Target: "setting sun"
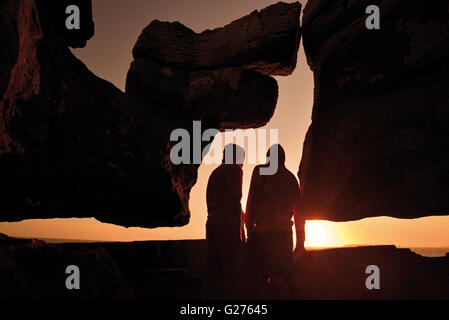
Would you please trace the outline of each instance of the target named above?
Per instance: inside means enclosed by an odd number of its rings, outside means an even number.
[[[331,231],[325,221],[307,221],[305,227],[306,238],[305,245],[307,247],[326,247],[333,246],[335,241],[331,236]]]

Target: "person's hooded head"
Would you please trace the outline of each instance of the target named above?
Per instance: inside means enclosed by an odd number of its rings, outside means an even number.
[[[231,164],[238,165],[243,168],[243,165],[245,157],[245,152],[243,148],[235,144],[229,144],[225,146],[223,154],[223,164]]]
[[[271,163],[273,161],[277,161],[278,166],[280,167],[284,167],[286,158],[285,151],[283,148],[280,144],[273,144],[269,149],[267,153],[267,164]]]
[[[278,144],[274,144],[276,145],[271,146],[268,151],[267,154],[267,161],[266,165],[260,167],[259,175],[264,176],[274,175],[277,173],[279,168],[285,168],[285,152],[282,146]]]

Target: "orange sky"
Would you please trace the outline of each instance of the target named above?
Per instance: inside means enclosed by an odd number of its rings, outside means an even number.
[[[73,51],[95,74],[111,82],[123,91],[127,72],[132,59],[131,50],[142,29],[154,19],[169,21],[179,21],[197,32],[222,26],[257,9],[261,9],[276,2],[268,0],[154,0],[132,0],[125,2],[121,0],[93,0],[96,31],[94,38],[88,42],[87,48]],[[100,223],[94,219],[61,219],[26,221],[18,223],[0,223],[0,232],[12,236],[117,241],[169,239],[196,239],[205,237],[205,225],[207,214],[205,199],[207,179],[216,166],[210,165],[201,165],[199,172],[199,181],[192,191],[190,206],[192,216],[190,225],[180,228],[165,228],[153,229],[131,228],[127,229],[113,225]],[[400,246],[421,247],[432,247],[449,246],[449,217],[430,217],[412,220],[403,220],[384,217],[379,217],[344,223],[320,222],[308,222],[306,226],[307,246],[339,246],[349,244],[395,244]],[[280,95],[275,115],[266,128],[279,129],[279,140],[286,150],[287,156],[286,166],[296,175],[300,160],[304,138],[310,122],[313,100],[313,75],[307,65],[302,46],[301,45],[297,68],[293,76],[277,78],[280,90]],[[244,165],[243,207],[245,207],[248,188],[253,166]]]

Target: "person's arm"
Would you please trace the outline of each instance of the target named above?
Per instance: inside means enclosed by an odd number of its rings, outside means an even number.
[[[300,200],[301,202],[300,193],[300,189],[298,184],[296,184],[296,190],[297,188],[293,210],[296,234],[296,252],[301,252],[305,250],[304,246],[305,238],[305,220],[302,214]]]
[[[233,208],[237,207],[241,208],[242,188],[243,171],[238,167],[236,166],[226,172],[227,176],[227,185],[226,185],[228,197],[227,196],[228,205]]]
[[[209,211],[212,205],[213,197],[213,192],[214,176],[215,178],[214,171],[210,176],[208,180],[208,182],[206,192],[206,202],[208,211]]]
[[[250,186],[247,200],[246,213],[245,222],[247,230],[248,236],[248,238],[253,230],[254,224],[254,203],[255,199],[256,183],[258,168],[256,167],[253,171]]]
[[[245,229],[244,231],[245,221],[245,214],[242,208],[241,203],[242,192],[243,182],[243,171],[241,168],[239,171],[239,189],[238,187],[239,192],[237,196],[239,200],[240,208],[240,238],[242,242],[246,242]]]

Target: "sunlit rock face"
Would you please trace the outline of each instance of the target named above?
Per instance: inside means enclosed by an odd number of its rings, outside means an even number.
[[[210,60],[202,59],[206,66],[195,60],[172,65],[161,59],[178,53],[168,43],[154,44],[151,48],[160,50],[160,57],[154,60],[147,58],[145,38],[140,37],[141,51],[135,50],[136,60],[132,65],[125,94],[111,84],[95,76],[70,51],[69,47],[83,47],[93,35],[94,27],[91,2],[87,0],[61,1],[56,5],[43,0],[7,0],[0,3],[0,98],[0,175],[3,188],[0,194],[0,221],[16,221],[33,218],[94,217],[101,221],[126,226],[154,227],[163,226],[179,226],[187,224],[190,216],[188,202],[190,190],[196,181],[196,166],[172,166],[169,157],[171,131],[175,128],[191,128],[193,119],[204,121],[203,128],[244,128],[261,126],[271,119],[277,100],[277,83],[268,74],[290,74],[296,65],[296,54],[299,44],[299,4],[280,4],[244,18],[220,31],[210,33],[214,38],[202,35],[190,52],[198,56],[198,51],[213,45],[219,37],[230,50],[215,50]],[[65,29],[65,7],[69,4],[78,5],[82,13],[81,30],[72,32]],[[171,24],[154,23],[157,27],[154,33],[177,37],[178,33]],[[141,87],[151,97],[158,97],[150,100],[141,95]],[[181,34],[189,33],[187,28],[179,26]],[[144,32],[145,37],[153,37],[147,28]]]
[[[315,78],[315,98],[312,123],[306,138],[303,156],[299,172],[302,188],[302,206],[307,219],[327,219],[335,221],[355,220],[366,217],[385,215],[402,218],[411,218],[432,215],[448,214],[449,210],[449,77],[449,9],[447,1],[436,1],[426,4],[409,1],[336,1],[310,0],[304,10],[303,37],[307,58]],[[366,18],[365,9],[372,4],[378,4],[380,8],[380,30],[368,30],[365,25]]]

